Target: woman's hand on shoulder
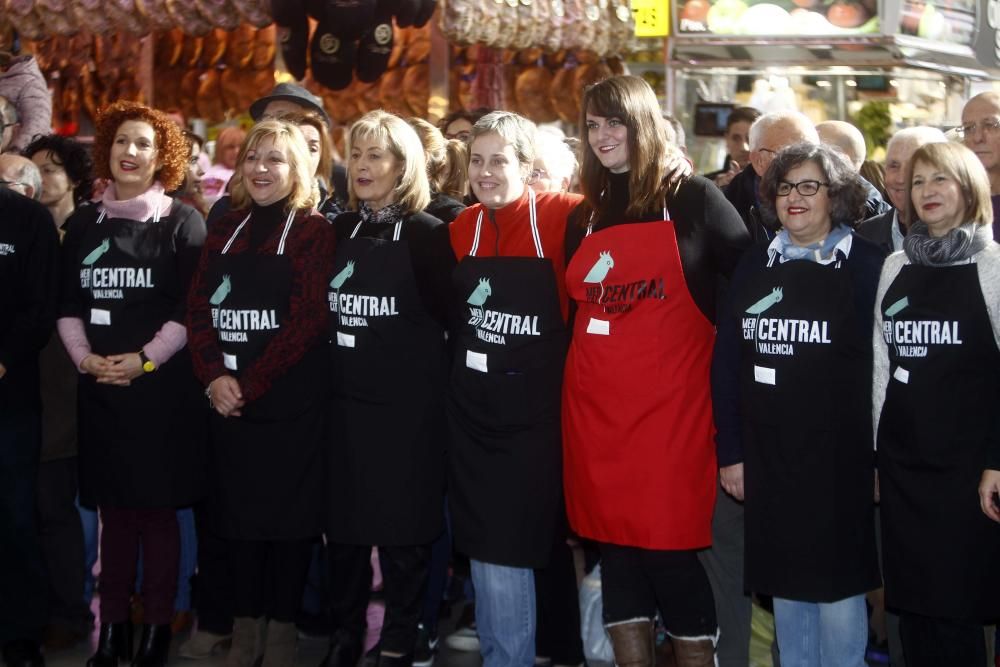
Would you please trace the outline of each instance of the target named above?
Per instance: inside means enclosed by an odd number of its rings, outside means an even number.
[[[223,417],[241,417],[241,409],[245,404],[240,386],[236,378],[229,375],[223,375],[218,377],[209,384],[206,392],[211,406]]]
[[[1000,494],[1000,470],[987,469],[983,471],[979,487],[979,493],[981,508],[985,515],[993,521],[1000,523],[1000,508],[998,494]]]

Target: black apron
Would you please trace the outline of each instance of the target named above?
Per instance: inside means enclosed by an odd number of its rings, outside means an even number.
[[[414,545],[432,542],[443,530],[444,443],[444,329],[425,309],[417,289],[407,241],[399,241],[403,220],[394,225],[392,240],[356,236],[362,223],[358,224],[348,239],[339,240],[328,294],[334,390],[328,468],[327,537],[332,543],[366,545]]]
[[[547,563],[556,535],[558,517],[563,516],[560,399],[567,340],[552,261],[544,256],[538,231],[534,193],[530,191],[529,216],[537,257],[476,257],[484,212],[480,211],[472,247],[453,272],[453,281],[459,310],[454,329],[456,333],[449,406],[451,445],[449,456],[449,504],[456,548],[475,560],[516,567],[543,568]]]
[[[241,408],[242,417],[224,418],[213,411],[212,424],[214,462],[219,483],[213,490],[219,531],[226,538],[250,540],[298,539],[317,535],[321,531],[319,504],[322,481],[321,460],[325,421],[322,389],[327,358],[324,344],[318,343],[276,379],[265,394]],[[259,254],[251,250],[232,256],[227,252],[250,218],[250,214],[241,222],[219,255],[210,259],[206,272],[206,282],[217,287],[208,300],[225,367],[237,380],[262,354],[287,321],[292,280],[292,264],[284,252],[286,239],[293,226],[295,210],[288,214],[276,255]]]
[[[182,348],[154,372],[139,376],[126,387],[98,384],[92,375],[80,374],[78,394],[80,497],[81,505],[120,508],[160,508],[190,505],[199,500],[205,484],[205,446],[207,413],[199,384],[194,376],[189,352]],[[186,297],[173,248],[174,223],[171,215],[161,221],[158,210],[150,223],[108,217],[103,209],[81,238],[78,260],[80,284],[86,307],[83,318],[87,337],[93,352],[103,356],[139,351],[167,321],[177,318],[178,302]]]
[[[880,584],[874,537],[874,454],[872,450],[870,407],[872,366],[870,330],[859,322],[850,272],[840,251],[837,260],[828,266],[805,260],[779,263],[776,256],[735,289],[734,302],[742,330],[741,392],[744,421],[745,501],[745,582],[749,591],[805,602],[833,602],[877,588]]]
[[[996,447],[996,418],[1000,397],[1000,358],[979,281],[976,263],[945,267],[904,266],[880,303],[890,362],[890,374],[878,432],[882,533],[887,607],[933,617],[991,621],[1000,616],[1000,527],[982,514],[977,491],[988,447]]]

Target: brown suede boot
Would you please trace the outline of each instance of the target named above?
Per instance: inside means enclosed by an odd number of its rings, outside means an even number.
[[[606,627],[613,646],[616,667],[655,667],[653,623],[648,619],[629,622],[613,624]]]
[[[226,659],[226,667],[253,667],[258,659],[262,656],[264,649],[265,620],[261,618],[238,617],[234,619],[231,646]]]
[[[280,622],[272,620],[268,624],[262,667],[294,667],[298,638],[298,632],[294,623]]]
[[[712,667],[716,666],[714,641],[710,638],[686,639],[671,637],[671,641],[674,648],[677,667]]]

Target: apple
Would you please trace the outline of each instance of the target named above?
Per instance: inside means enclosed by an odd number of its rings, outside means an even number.
[[[710,9],[710,6],[707,0],[687,0],[684,5],[680,13],[680,18],[704,24]]]
[[[747,4],[742,0],[716,0],[715,4],[709,9],[706,19],[710,31],[716,34],[738,34],[740,26],[740,20],[747,9]]]
[[[947,30],[947,22],[943,14],[935,9],[934,4],[927,4],[919,21],[917,35],[922,38],[935,40],[939,40],[943,38]]]
[[[829,8],[827,12],[827,18],[833,25],[843,28],[855,28],[863,24],[868,18],[863,8],[858,4],[841,0],[836,0]]]

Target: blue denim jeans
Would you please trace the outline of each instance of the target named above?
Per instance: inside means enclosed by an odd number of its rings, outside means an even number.
[[[535,654],[536,607],[533,570],[486,563],[472,559],[470,563],[476,602],[476,621],[484,667],[533,667]]]
[[[829,603],[811,603],[774,597],[774,611],[777,639],[782,667],[866,667],[865,654],[868,635],[868,622],[864,594]]]

